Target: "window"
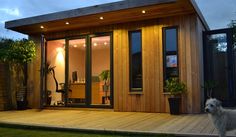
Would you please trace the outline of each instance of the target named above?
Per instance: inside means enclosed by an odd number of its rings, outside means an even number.
[[[163,28],[163,48],[164,52],[163,57],[164,61],[164,80],[166,80],[173,77],[177,77],[179,76],[178,59],[178,31],[177,27],[166,27],[168,28]]]
[[[142,43],[141,36],[141,32],[140,30],[138,31],[130,31],[129,34],[129,39],[130,63],[130,88],[131,92],[134,91],[142,91]]]

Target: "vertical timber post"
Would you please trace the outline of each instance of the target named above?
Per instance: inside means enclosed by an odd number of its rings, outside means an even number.
[[[39,106],[41,110],[43,108],[44,98],[44,94],[45,88],[44,83],[45,85],[44,79],[45,73],[44,75],[45,71],[45,46],[44,48],[45,44],[45,38],[43,34],[41,34],[41,60],[40,75],[40,106]]]

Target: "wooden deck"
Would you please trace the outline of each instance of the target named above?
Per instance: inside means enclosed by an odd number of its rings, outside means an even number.
[[[146,133],[163,133],[174,134],[180,136],[216,136],[216,131],[215,129],[209,120],[206,114],[192,115],[187,115],[173,116],[168,114],[152,113],[125,112],[99,111],[75,110],[48,110],[46,109],[41,111],[37,110],[14,111],[10,111],[0,112],[0,123],[16,124],[33,126],[54,127],[69,129],[87,130],[106,131],[125,132]],[[230,131],[232,132],[228,132],[228,135],[235,136],[235,131]]]

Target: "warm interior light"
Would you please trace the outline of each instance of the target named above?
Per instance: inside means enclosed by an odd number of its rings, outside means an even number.
[[[73,45],[74,48],[78,47],[76,46],[78,45]]]
[[[57,53],[57,55],[56,59],[58,62],[59,63],[63,63],[64,61],[64,57],[63,52],[64,54],[64,49],[59,47],[59,48],[56,49]]]
[[[103,20],[104,19],[102,15],[100,18],[100,20]]]
[[[86,47],[86,44],[83,44],[83,47]]]
[[[144,10],[142,10],[142,13],[145,14],[147,12]]]
[[[67,25],[69,25],[69,22],[64,23]]]
[[[41,29],[45,28],[43,27],[45,26],[40,26]]]
[[[97,46],[97,43],[92,44],[95,46]]]
[[[107,45],[107,42],[104,42],[104,45]]]

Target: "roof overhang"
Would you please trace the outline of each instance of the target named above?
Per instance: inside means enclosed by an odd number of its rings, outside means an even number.
[[[99,5],[60,12],[38,16],[16,20],[5,22],[5,28],[9,29],[26,34],[48,33],[61,31],[65,31],[87,27],[91,27],[105,25],[136,21],[164,17],[184,14],[195,13],[197,10],[195,8],[189,0],[127,0],[118,2]],[[147,13],[141,13],[144,9]],[[104,17],[101,21],[100,17]],[[67,26],[66,22],[70,22]],[[44,28],[40,28],[42,25]]]

